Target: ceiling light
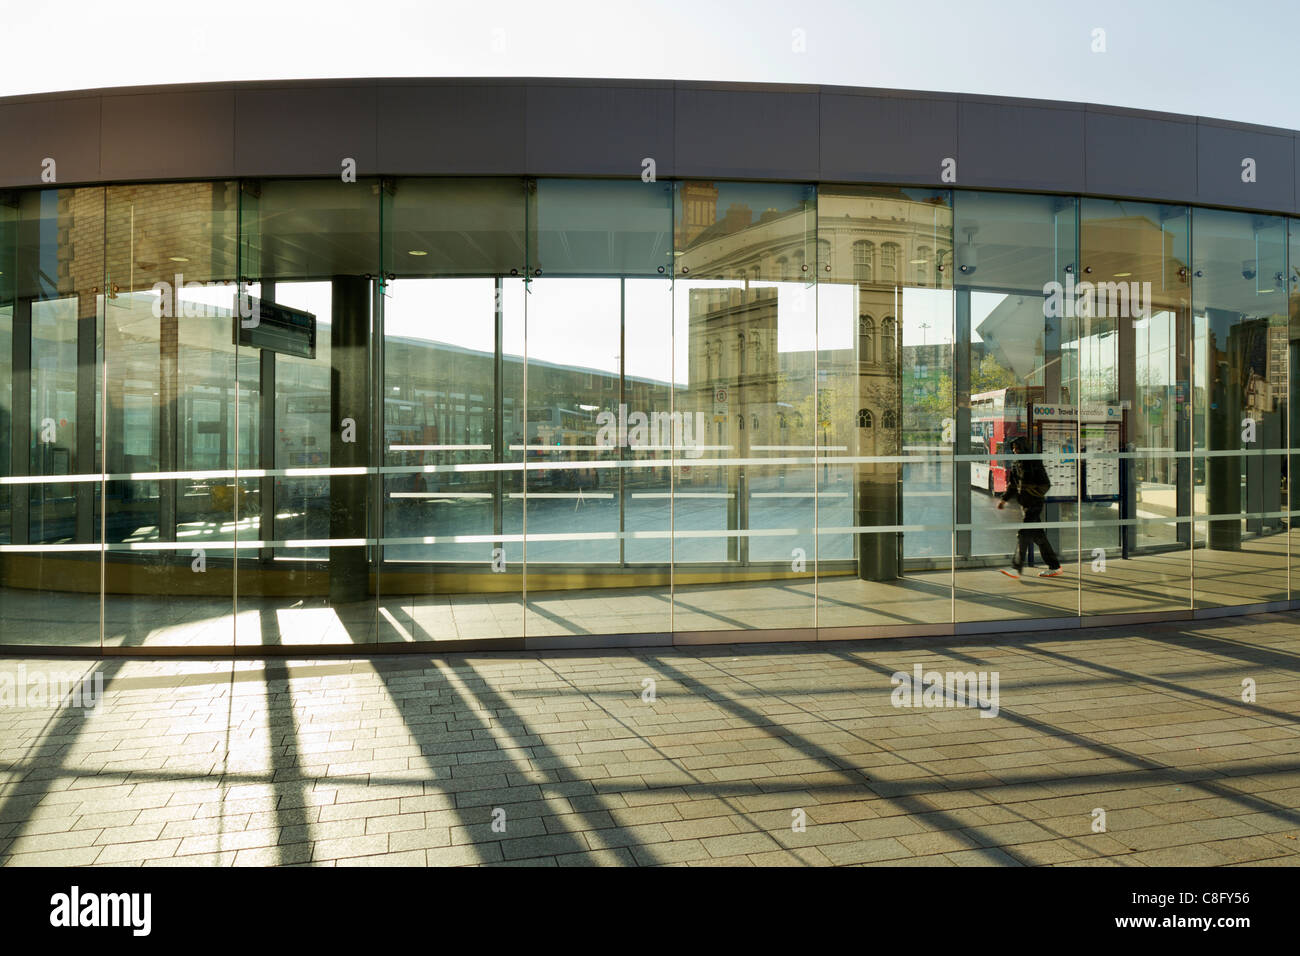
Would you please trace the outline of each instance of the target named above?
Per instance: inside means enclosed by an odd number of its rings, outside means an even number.
[[[1116,273],[1112,276],[1116,278],[1130,277],[1133,274],[1130,272],[1122,272],[1120,273]]]
[[[184,263],[190,261],[188,257],[180,256],[172,256],[168,258],[171,262]]]
[[[428,253],[424,250],[411,250],[407,253],[412,256],[426,256]]]

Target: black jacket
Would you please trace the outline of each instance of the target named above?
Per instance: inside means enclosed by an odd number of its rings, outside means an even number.
[[[1022,504],[1030,504],[1043,501],[1051,484],[1045,467],[1041,461],[1031,460],[1018,460],[1013,462],[1010,470],[1006,489],[1001,497],[1004,502],[1016,497]]]

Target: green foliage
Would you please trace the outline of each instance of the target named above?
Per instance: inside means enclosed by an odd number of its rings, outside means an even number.
[[[985,354],[979,363],[972,371],[971,393],[975,394],[1010,387],[1017,384],[1017,379],[1012,371],[1003,367],[992,354]]]

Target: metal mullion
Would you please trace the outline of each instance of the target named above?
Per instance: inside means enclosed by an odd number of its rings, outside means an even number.
[[[618,442],[619,461],[618,476],[619,526],[619,568],[627,567],[625,540],[626,528],[625,500],[626,442]],[[620,406],[626,401],[626,277],[620,277],[619,382],[618,392]]]
[[[259,467],[267,471],[275,470],[275,416],[277,383],[276,378],[276,354],[268,350],[258,350],[259,370]],[[260,538],[265,541],[278,539],[276,525],[277,506],[275,477],[269,474],[259,478],[259,495],[261,502]],[[262,301],[274,302],[275,297],[275,280],[263,280],[259,290]],[[274,561],[274,549],[270,547],[259,548],[258,560],[264,564]]]

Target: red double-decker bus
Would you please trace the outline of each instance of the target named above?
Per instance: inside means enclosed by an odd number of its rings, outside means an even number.
[[[971,462],[970,475],[971,486],[983,489],[992,494],[1002,494],[1007,486],[1008,464],[999,462],[997,455],[1007,452],[1006,444],[1021,434],[1030,438],[1030,404],[1041,400],[1042,386],[1014,386],[971,395],[971,454],[982,457]]]

